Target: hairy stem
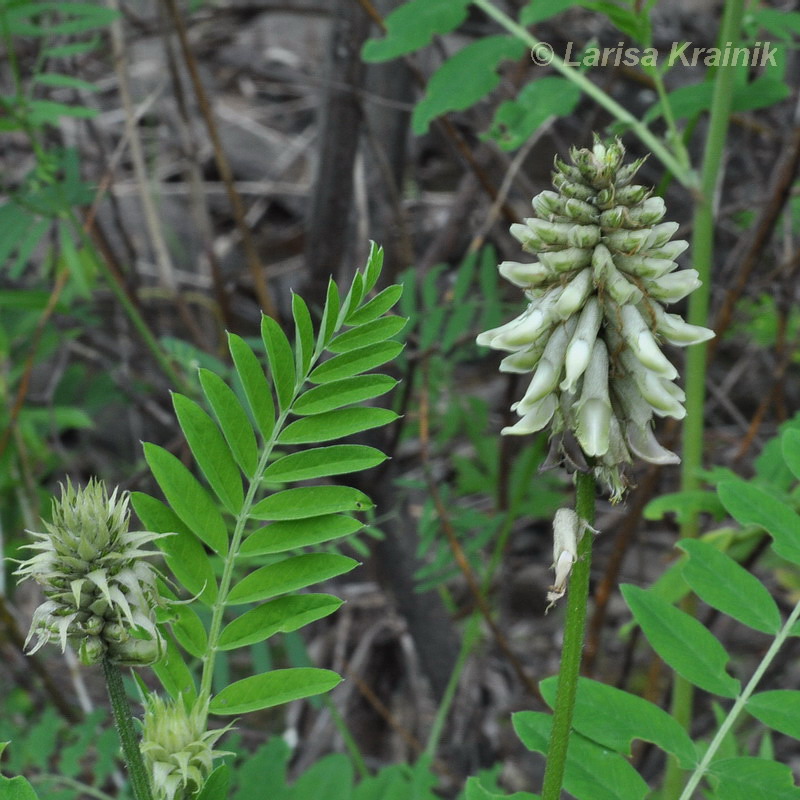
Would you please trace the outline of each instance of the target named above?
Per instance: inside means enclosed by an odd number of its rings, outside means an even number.
[[[559,800],[562,786],[582,656],[591,564],[592,532],[587,530],[580,539],[577,558],[573,568],[567,595],[566,619],[557,693],[542,793],[542,800]],[[594,523],[595,509],[595,481],[592,473],[576,472],[576,513],[581,520],[590,526]]]
[[[150,785],[146,770],[139,747],[137,735],[134,728],[133,719],[123,683],[121,673],[117,665],[104,658],[102,664],[115,723],[130,777],[130,781],[135,800],[152,800]]]
[[[703,158],[700,193],[695,209],[692,242],[693,263],[703,284],[689,298],[687,323],[705,326],[708,316],[711,287],[711,264],[713,256],[714,204],[729,122],[735,70],[723,66],[716,73],[708,131]],[[685,372],[686,416],[683,432],[681,491],[691,491],[699,487],[703,453],[704,408],[707,346],[703,343],[688,349]],[[671,708],[672,715],[687,731],[691,726],[693,691],[691,684],[675,674]],[[719,38],[719,42],[738,41],[744,9],[744,0],[730,0],[726,3]],[[664,785],[665,800],[680,796],[683,777],[675,758],[669,758]],[[699,531],[697,515],[689,515],[681,528],[681,538],[695,538]],[[693,600],[687,597],[684,610],[693,614]]]

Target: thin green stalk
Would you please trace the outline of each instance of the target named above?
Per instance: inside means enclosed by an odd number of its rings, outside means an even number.
[[[152,800],[150,785],[146,770],[139,747],[138,738],[134,728],[133,720],[119,667],[104,657],[102,664],[115,723],[126,763],[135,800]]]
[[[793,628],[800,616],[800,603],[798,603],[776,637],[748,683],[733,705],[728,715],[718,730],[700,762],[691,776],[678,800],[691,800],[694,791],[705,774],[728,733],[745,707],[747,702],[755,690],[761,679],[785,641],[791,634]]]
[[[697,175],[686,166],[639,120],[592,82],[579,70],[569,66],[553,52],[548,64],[577,86],[597,103],[611,113],[614,118],[625,124],[685,187],[692,189],[697,187]],[[477,6],[509,32],[521,40],[531,49],[544,44],[488,0],[471,0]]]
[[[568,590],[564,637],[555,706],[542,792],[542,800],[559,800],[563,781],[582,655],[589,588],[592,542],[592,532],[587,530],[579,541],[577,558],[573,567]],[[576,472],[576,512],[579,518],[590,526],[594,524],[595,510],[595,480],[593,474]]]
[[[687,320],[690,324],[705,325],[707,321],[711,287],[711,265],[713,256],[714,204],[728,129],[735,74],[734,68],[718,68],[716,76],[702,166],[700,194],[696,202],[693,225],[692,248],[694,266],[698,271],[702,286],[693,292],[689,300]],[[699,488],[703,453],[704,412],[707,347],[705,342],[688,349],[685,370],[686,418],[683,429],[681,487],[684,492]],[[688,731],[691,726],[693,687],[676,673],[671,705],[672,716]],[[719,42],[738,41],[744,10],[744,0],[727,0],[719,36]],[[683,776],[677,761],[670,757],[667,766],[663,796],[668,800],[680,796]],[[688,515],[681,528],[681,538],[695,538],[699,532],[698,515]],[[684,610],[691,613],[691,600]]]

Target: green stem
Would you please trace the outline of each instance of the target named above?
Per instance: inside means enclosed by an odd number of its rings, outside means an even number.
[[[573,568],[568,591],[564,637],[555,706],[542,792],[542,800],[559,800],[562,786],[582,656],[591,564],[592,532],[586,529],[579,543],[577,557]],[[576,472],[576,513],[581,520],[590,526],[594,523],[595,511],[595,481],[592,473]]]
[[[696,188],[697,176],[686,166],[639,120],[592,82],[579,70],[569,66],[558,55],[552,53],[548,64],[579,88],[601,106],[607,110],[613,117],[633,131],[644,144],[681,183],[688,188]],[[488,0],[471,0],[477,6],[504,28],[532,49],[544,44]]]
[[[736,701],[714,737],[700,762],[691,776],[678,800],[691,800],[694,791],[710,765],[728,733],[745,707],[747,702],[755,690],[758,684],[785,641],[791,634],[792,630],[800,615],[800,603],[798,603],[773,642],[748,683]]]
[[[693,224],[692,249],[694,265],[703,284],[691,294],[686,321],[696,326],[707,323],[711,288],[711,265],[713,257],[714,203],[728,129],[735,74],[734,68],[719,68],[716,74],[707,136],[703,158],[700,193],[696,203]],[[686,420],[683,427],[681,491],[695,491],[700,485],[699,471],[702,465],[704,436],[704,409],[707,347],[705,343],[689,348],[686,359]],[[687,730],[691,727],[693,692],[692,685],[675,674],[670,714]],[[744,9],[744,0],[727,0],[719,36],[719,42],[738,41]],[[683,776],[677,761],[670,757],[667,766],[664,787],[665,800],[680,796]],[[681,538],[695,538],[699,532],[698,515],[688,515],[681,528]],[[691,612],[691,606],[684,609]]]
[[[152,800],[150,784],[139,747],[138,738],[134,728],[133,720],[119,667],[105,658],[102,663],[113,714],[118,734],[129,773],[131,785],[135,800]]]

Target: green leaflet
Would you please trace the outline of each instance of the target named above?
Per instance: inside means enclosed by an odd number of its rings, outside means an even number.
[[[621,588],[623,595],[634,616],[654,650],[670,667],[687,680],[705,691],[731,698],[736,697],[740,688],[739,682],[725,671],[729,656],[721,644],[708,629],[695,619],[652,593],[626,583]]]
[[[367,495],[350,487],[338,486],[322,486],[320,487],[301,487],[285,490],[271,495],[255,505],[249,514],[252,518],[266,521],[302,519],[341,512],[367,510],[373,507]]]
[[[307,519],[287,520],[273,523],[250,534],[241,547],[240,553],[243,557],[273,554],[320,544],[355,533],[363,527],[363,523],[352,517],[336,514],[328,514]]]
[[[292,407],[292,412],[297,415],[310,415],[322,413],[347,406],[380,396],[388,392],[399,382],[387,375],[378,373],[357,376],[335,381],[317,386],[309,390],[299,397]]]
[[[314,383],[321,384],[350,377],[378,367],[395,358],[404,348],[404,344],[394,341],[386,341],[369,346],[365,346],[333,357],[316,368],[309,376],[309,380]]]
[[[540,796],[525,792],[516,792],[512,795],[500,794],[487,789],[482,786],[478,777],[471,777],[467,780],[465,800],[540,800]]]
[[[258,460],[258,450],[255,436],[250,422],[235,393],[218,375],[207,369],[199,369],[199,378],[204,394],[215,416],[233,456],[244,474],[251,479],[255,474]]]
[[[385,21],[387,32],[386,38],[369,40],[365,44],[362,51],[362,59],[368,62],[377,62],[390,60],[422,48],[429,44],[435,35],[447,33],[454,29],[466,19],[468,0],[413,0],[401,5],[388,16]]]
[[[299,295],[292,293],[292,311],[295,324],[295,347],[296,369],[298,375],[306,375],[311,365],[314,353],[314,333],[312,319],[305,301]]]
[[[787,465],[796,479],[800,481],[800,430],[794,429],[788,429],[781,438],[782,452],[784,460]]]
[[[238,582],[229,593],[227,601],[231,604],[239,604],[259,601],[309,586],[345,573],[356,567],[360,563],[353,559],[342,555],[325,553],[312,553],[297,556],[257,569]]]
[[[296,383],[295,364],[292,348],[286,336],[278,323],[270,317],[262,314],[261,325],[261,331],[269,362],[271,376],[273,381],[281,411],[288,408],[294,395]]]
[[[564,780],[564,789],[578,800],[642,800],[649,792],[648,786],[628,761],[618,753],[604,748],[576,733],[572,733],[568,752]],[[546,753],[552,720],[551,715],[538,712],[522,711],[512,715],[512,724],[522,743],[530,750]]]
[[[208,494],[184,465],[173,455],[159,446],[145,442],[144,447],[146,460],[161,489],[173,510],[194,534],[220,555],[224,556],[227,552],[228,544],[227,527],[220,513]]]
[[[181,656],[180,652],[172,639],[168,637],[166,652],[162,659],[151,666],[164,688],[173,699],[183,698],[185,702],[192,702],[196,697],[196,690],[193,676]]]
[[[769,798],[769,800],[798,800],[800,796],[800,788],[795,786],[792,771],[788,765],[761,758],[748,757],[715,760],[711,766],[710,771],[719,782],[714,796],[720,800],[753,800],[753,798]]]
[[[741,525],[754,524],[762,527],[773,537],[773,548],[778,555],[800,565],[800,517],[794,510],[777,498],[763,489],[748,482],[738,480],[724,482],[719,485],[718,490],[719,496],[727,510]]]
[[[501,61],[509,59],[515,60],[521,58],[525,52],[524,43],[505,34],[484,37],[466,46],[441,65],[428,82],[425,96],[415,107],[412,118],[412,130],[419,135],[424,134],[433,119],[449,111],[466,109],[476,103],[499,84],[500,78],[496,71]]]
[[[230,765],[222,763],[207,778],[200,793],[196,796],[195,800],[217,800],[228,797],[230,778]]]
[[[385,316],[351,329],[335,337],[327,347],[331,352],[341,354],[371,346],[388,339],[400,332],[407,325],[407,319],[399,316]]]
[[[325,617],[337,610],[344,603],[340,598],[326,594],[302,594],[280,597],[265,603],[243,614],[227,625],[220,636],[219,647],[223,650],[229,650],[262,641],[276,633],[295,631],[309,623]]]
[[[264,478],[269,481],[285,483],[350,473],[365,470],[382,463],[387,458],[382,452],[372,447],[361,445],[333,445],[333,446],[313,448],[285,456],[272,463],[264,472]]]
[[[375,407],[336,409],[328,412],[299,419],[291,423],[283,430],[278,438],[279,444],[307,444],[324,442],[344,438],[351,435],[388,424],[399,418],[393,410]]]
[[[217,596],[217,586],[212,567],[205,550],[200,542],[180,519],[174,511],[155,498],[140,492],[132,492],[131,497],[131,505],[148,531],[174,534],[157,540],[157,544],[165,556],[166,562],[179,582],[193,595],[197,595],[206,605],[213,605]]]
[[[275,669],[267,673],[250,677],[236,682],[227,687],[212,698],[209,709],[211,713],[221,715],[235,715],[266,708],[329,691],[342,680],[338,674],[329,670],[310,668]]]
[[[358,309],[349,315],[344,321],[346,325],[353,326],[362,325],[372,321],[393,308],[402,295],[404,288],[400,283],[386,288]]]
[[[25,777],[21,776],[10,778],[0,775],[0,796],[5,800],[40,800],[34,789]]]
[[[587,738],[626,756],[630,756],[632,740],[639,739],[653,743],[666,752],[676,756],[683,768],[690,769],[696,765],[697,758],[693,743],[683,727],[665,711],[647,700],[616,688],[587,678],[579,678],[573,728]],[[554,676],[541,682],[540,686],[543,696],[550,707],[554,707],[558,678]]]
[[[793,690],[774,690],[762,692],[751,697],[746,704],[747,711],[769,727],[796,739],[800,739],[800,692]]]
[[[705,602],[745,625],[768,634],[775,635],[781,627],[781,616],[777,606],[768,591],[760,581],[732,559],[707,542],[700,540],[683,540],[675,545],[689,554],[689,559],[683,563],[682,572],[684,578],[696,594]]]
[[[187,605],[176,604],[171,607],[171,611],[175,618],[171,622],[171,628],[176,638],[182,647],[193,656],[201,659],[205,654],[208,643],[205,627],[196,613]]]
[[[173,393],[173,403],[178,421],[196,461],[212,489],[231,514],[236,514],[241,507],[244,498],[240,473],[229,448],[215,423],[195,402],[180,394]]]
[[[230,352],[256,425],[266,442],[271,437],[275,422],[275,411],[270,387],[259,361],[250,347],[239,337],[234,334],[228,334]]]

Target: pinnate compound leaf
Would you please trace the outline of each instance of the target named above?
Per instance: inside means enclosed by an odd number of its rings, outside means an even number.
[[[719,781],[716,791],[716,796],[725,800],[752,800],[756,798],[769,798],[769,800],[800,800],[800,788],[795,786],[791,768],[787,765],[766,759],[753,757],[740,757],[713,761],[709,770]]]
[[[269,440],[275,426],[275,412],[271,389],[261,366],[254,352],[244,340],[234,334],[228,334],[229,348],[236,370],[249,405],[256,425],[265,440]]]
[[[326,553],[313,553],[296,556],[258,569],[246,576],[233,587],[228,596],[228,603],[235,604],[257,602],[318,583],[348,572],[360,564],[357,560],[341,555]]]
[[[202,389],[212,409],[233,456],[244,474],[251,479],[255,474],[258,461],[258,447],[251,424],[235,393],[216,373],[206,369],[199,369],[199,377]]]
[[[402,343],[395,341],[385,341],[338,355],[324,362],[314,369],[309,376],[309,380],[313,383],[321,384],[358,375],[382,365],[394,359],[405,348]]]
[[[773,548],[779,556],[800,565],[800,516],[787,505],[763,489],[748,482],[738,480],[724,482],[719,485],[718,492],[725,507],[736,520],[743,525],[755,524],[762,527],[773,537]]]
[[[331,352],[339,354],[346,353],[375,345],[388,339],[400,332],[406,325],[409,320],[400,316],[391,315],[379,318],[349,330],[335,337],[327,347]]]
[[[145,458],[155,478],[171,507],[192,532],[213,550],[224,557],[227,553],[228,543],[227,526],[219,511],[205,490],[187,468],[173,455],[164,449],[151,443],[144,443]]]
[[[285,483],[351,473],[371,468],[385,461],[387,457],[378,449],[362,445],[335,445],[315,448],[291,454],[278,459],[267,467],[264,473],[264,480]]]
[[[564,778],[564,789],[578,800],[642,800],[649,793],[649,788],[638,773],[623,756],[616,752],[606,749],[574,732],[570,739]],[[539,712],[523,711],[512,714],[512,724],[519,738],[528,749],[546,754],[552,725],[552,716]]]
[[[359,432],[389,424],[399,418],[393,410],[376,407],[355,407],[334,410],[326,413],[301,418],[291,423],[283,430],[278,438],[279,444],[309,444],[341,439]]]
[[[692,589],[704,602],[753,629],[774,635],[781,628],[781,616],[776,604],[763,584],[734,560],[706,541],[686,538],[676,545],[690,556],[682,565],[682,575]]]
[[[343,320],[351,313],[358,308],[365,293],[364,275],[360,272],[356,272],[353,278],[351,286],[342,304],[340,312],[340,319],[338,320],[337,329]],[[381,255],[382,260],[382,251],[380,251]]]
[[[746,706],[747,711],[769,727],[773,729],[796,739],[800,739],[800,692],[793,690],[775,690],[758,693],[749,699]]]
[[[315,545],[353,534],[363,527],[363,523],[351,517],[338,514],[330,514],[307,519],[291,520],[275,522],[250,534],[241,547],[239,552],[242,557],[273,554]]]
[[[270,369],[280,407],[283,411],[289,406],[294,394],[296,380],[293,351],[288,339],[277,321],[266,315],[262,315],[261,324],[262,337],[267,353]]]
[[[386,288],[380,292],[358,309],[351,313],[344,321],[346,325],[353,326],[359,326],[372,321],[376,319],[391,309],[397,302],[402,295],[404,287],[399,284],[395,284]]]
[[[426,94],[413,110],[412,129],[418,135],[424,135],[433,119],[449,111],[466,109],[480,100],[500,83],[500,77],[496,70],[501,61],[509,59],[516,60],[525,54],[525,46],[521,41],[506,35],[495,35],[481,38],[465,47],[441,65],[428,82]]]
[[[219,429],[207,414],[193,401],[181,394],[173,393],[172,398],[177,418],[194,457],[212,489],[228,510],[235,515],[241,508],[244,498],[241,479],[239,470]]]
[[[708,692],[730,698],[736,697],[740,687],[739,681],[728,674],[725,670],[729,657],[723,646],[708,629],[695,619],[652,593],[627,583],[621,587],[622,593],[631,611],[654,650],[670,667],[691,683]]]
[[[785,432],[781,438],[782,451],[784,460],[796,479],[800,481],[800,430],[790,428]]]
[[[220,635],[218,646],[223,650],[229,650],[262,641],[277,633],[288,633],[329,615],[337,610],[344,601],[330,594],[301,594],[277,598],[246,612],[227,625]]]
[[[269,521],[304,519],[342,512],[363,511],[371,509],[373,505],[369,497],[356,489],[344,486],[316,486],[291,488],[273,494],[256,504],[251,510],[250,516],[255,519]]]
[[[362,58],[367,62],[387,61],[420,49],[428,45],[435,35],[447,33],[459,26],[466,19],[469,0],[412,0],[401,5],[385,19],[387,32],[385,38],[369,40],[365,44],[362,51]]]
[[[380,396],[391,390],[399,382],[389,376],[379,373],[375,374],[362,375],[335,381],[311,388],[298,398],[292,408],[292,412],[297,415],[304,416],[319,414],[347,406]]]
[[[195,800],[223,800],[228,797],[230,778],[230,768],[228,764],[223,763],[213,770],[206,780],[200,792],[195,798]]]
[[[292,293],[292,310],[295,323],[295,350],[297,371],[297,375],[305,375],[310,367],[314,352],[314,333],[312,319],[305,301],[299,295]]]
[[[573,724],[573,728],[588,739],[627,756],[631,756],[631,745],[634,738],[656,744],[662,750],[675,756],[683,769],[692,769],[696,764],[697,759],[694,745],[683,727],[667,712],[645,699],[605,684],[586,678],[579,678]],[[550,707],[554,707],[558,678],[554,676],[539,683],[543,697]]]
[[[315,668],[292,668],[288,669],[278,669],[238,681],[228,686],[211,699],[209,712],[218,715],[236,715],[271,707],[329,691],[341,682],[342,678],[333,671]]]
[[[200,600],[210,606],[215,602],[217,595],[217,586],[212,568],[203,545],[177,515],[174,511],[155,498],[141,492],[132,492],[131,497],[131,505],[146,529],[153,532],[174,534],[157,540],[158,547],[163,552],[168,566],[178,580],[190,594],[198,596]]]

